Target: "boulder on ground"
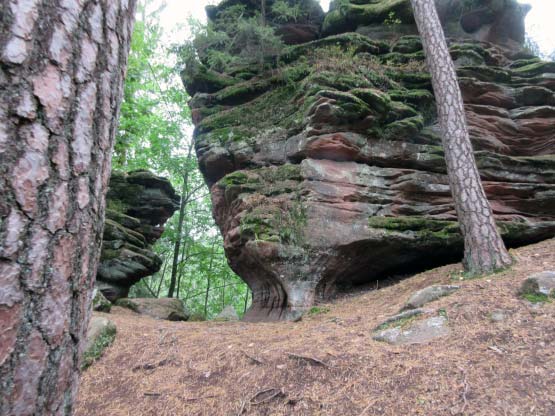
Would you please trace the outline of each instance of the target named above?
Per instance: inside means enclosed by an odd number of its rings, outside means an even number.
[[[239,316],[236,311],[234,307],[230,305],[227,305],[214,319],[214,320],[219,321],[237,321],[239,320]]]
[[[82,363],[82,368],[85,368],[89,366],[101,356],[106,348],[112,343],[115,338],[117,329],[114,323],[105,317],[97,316],[93,316],[89,322],[86,339],[83,351],[84,351]]]
[[[92,306],[94,311],[104,312],[109,313],[111,309],[112,303],[106,299],[106,298],[98,288],[95,288],[93,293],[93,297]]]
[[[435,316],[424,320],[415,321],[409,325],[390,328],[376,332],[373,338],[374,340],[388,343],[394,345],[401,345],[425,343],[442,336],[448,335],[450,331],[447,325],[447,319],[443,316]]]
[[[519,293],[521,296],[529,300],[538,301],[546,298],[550,296],[555,297],[555,271],[545,271],[543,272],[537,273],[530,276],[522,283]]]
[[[412,309],[401,312],[395,315],[388,318],[379,325],[377,326],[375,330],[378,331],[392,327],[398,326],[402,326],[402,324],[407,322],[415,317],[424,314],[432,312],[430,311],[419,308],[417,309]]]
[[[440,298],[448,295],[452,293],[460,288],[459,286],[449,285],[434,285],[423,289],[416,292],[411,296],[403,308],[403,310],[414,309],[419,308],[428,303]]]
[[[189,315],[180,299],[172,298],[124,298],[116,301],[115,305],[130,309],[140,314],[146,315],[157,319],[173,321],[188,321]]]

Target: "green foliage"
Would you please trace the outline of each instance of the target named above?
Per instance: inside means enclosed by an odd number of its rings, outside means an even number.
[[[376,331],[380,331],[393,328],[401,328],[401,329],[405,328],[418,319],[418,315],[410,315],[412,316],[408,316],[400,318],[399,319],[383,323],[376,328]]]
[[[262,69],[267,61],[276,60],[283,51],[285,46],[272,27],[261,23],[260,15],[248,16],[244,5],[235,5],[220,12],[216,20],[205,25],[201,24],[197,21],[190,21],[193,33],[194,40],[186,43],[176,49],[182,67],[190,65],[198,59],[209,68],[222,73],[230,70],[235,67],[247,67],[254,64]],[[296,12],[293,7],[293,17],[300,16],[300,11]],[[293,18],[288,14],[287,19]],[[277,5],[279,12],[281,6]]]
[[[532,303],[541,303],[550,302],[550,300],[548,296],[544,294],[532,293],[527,293],[520,295],[526,300],[527,300]]]
[[[402,23],[401,19],[398,18],[395,12],[396,11],[391,11],[386,18],[383,23],[387,26],[394,26],[402,24]]]
[[[331,310],[330,309],[329,307],[324,307],[314,306],[310,308],[308,312],[308,315],[318,315],[327,313]]]
[[[531,37],[527,35],[525,39],[524,47],[527,51],[535,56],[541,56],[541,51],[539,46],[537,42]]]
[[[190,119],[190,112],[186,104],[188,98],[182,87],[179,76],[173,66],[172,58],[167,48],[161,46],[163,33],[158,23],[158,10],[147,15],[144,5],[139,8],[138,14],[146,20],[136,20],[129,57],[127,75],[124,90],[124,97],[121,108],[119,129],[117,133],[113,163],[115,169],[132,170],[146,168],[160,172],[169,172],[178,170],[183,163],[184,158],[181,151],[181,142]]]
[[[168,220],[163,234],[153,248],[163,261],[161,270],[153,276],[143,279],[131,289],[129,297],[163,297],[167,295],[170,281],[175,242],[179,239],[181,246],[178,256],[176,297],[183,299],[187,308],[193,315],[211,318],[220,312],[224,306],[231,304],[239,311],[243,311],[249,303],[250,292],[247,286],[229,267],[223,249],[223,242],[212,217],[210,197],[193,150],[191,117],[187,102],[190,98],[184,90],[176,64],[183,56],[176,56],[177,48],[164,45],[164,34],[159,24],[159,10],[151,11],[155,2],[148,0],[139,7],[132,42],[116,147],[113,160],[115,169],[125,170],[148,169],[169,179],[185,202],[185,211],[183,231],[178,233],[178,213]],[[228,38],[219,33],[214,35],[214,42],[227,42]],[[190,43],[188,54],[196,54]],[[230,13],[226,18],[231,25],[233,17]],[[117,212],[122,207],[112,206]],[[205,30],[199,26],[195,30]]]
[[[303,17],[304,17],[304,13],[300,3],[295,3],[293,6],[284,0],[278,0],[273,3],[271,11],[274,16],[274,20],[280,23],[285,23],[296,22]]]

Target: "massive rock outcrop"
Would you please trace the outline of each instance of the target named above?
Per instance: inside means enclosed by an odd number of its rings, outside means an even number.
[[[222,231],[230,265],[253,289],[253,304],[245,319],[258,320],[295,318],[318,298],[330,295],[338,285],[357,284],[460,259],[463,247],[449,188],[435,114],[435,103],[421,45],[411,16],[409,0],[345,0],[333,2],[318,39],[285,48],[278,63],[267,69],[234,67],[221,74],[207,67],[207,62],[189,63],[183,74],[184,83],[193,97],[190,103],[194,117],[196,148],[200,166],[211,191],[216,221]],[[519,48],[524,35],[523,17],[529,9],[511,0],[474,2],[478,7],[463,8],[471,2],[438,0],[462,87],[477,162],[499,226],[509,247],[533,242],[555,236],[555,63],[543,62]],[[236,3],[249,1],[224,1],[216,11]],[[219,15],[212,10],[210,17],[217,20]],[[280,29],[279,24],[270,19],[269,24]]]
[[[180,199],[168,180],[143,169],[129,173],[113,172],[110,180],[107,198],[106,219],[103,237],[101,257],[97,274],[97,285],[107,299],[111,301],[121,298],[127,297],[130,287],[141,279],[158,271],[163,261],[151,249],[151,245],[163,234],[165,221],[179,208]]]

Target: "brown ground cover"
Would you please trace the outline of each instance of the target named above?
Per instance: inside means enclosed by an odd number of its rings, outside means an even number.
[[[424,345],[393,346],[371,340],[372,330],[387,317],[395,314],[413,292],[432,284],[452,283],[458,279],[459,263],[419,274],[378,290],[369,290],[341,297],[329,304],[320,305],[322,313],[306,317],[299,323],[264,323],[168,322],[146,318],[116,307],[109,316],[118,326],[117,338],[102,358],[83,374],[76,415],[114,416],[245,415],[508,415],[555,416],[555,300],[537,307],[518,298],[517,292],[521,282],[532,273],[555,269],[555,239],[513,251],[520,261],[513,269],[486,278],[461,281],[461,290],[428,306],[446,311],[452,334]],[[504,310],[508,318],[500,322],[491,321],[491,312]]]

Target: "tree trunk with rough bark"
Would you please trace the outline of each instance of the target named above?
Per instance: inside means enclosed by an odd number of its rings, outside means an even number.
[[[484,191],[474,157],[472,145],[470,141],[462,97],[453,62],[448,49],[444,34],[436,9],[434,0],[411,0],[417,26],[423,42],[427,63],[432,76],[432,82],[435,94],[450,185],[465,245],[464,264],[466,271],[472,274],[485,274],[510,266],[513,260],[507,251],[496,226],[491,208]]]
[[[71,415],[76,394],[81,355],[90,315],[90,306],[101,242],[106,192],[111,169],[111,155],[121,99],[136,0],[0,0],[0,147],[0,415]]]

